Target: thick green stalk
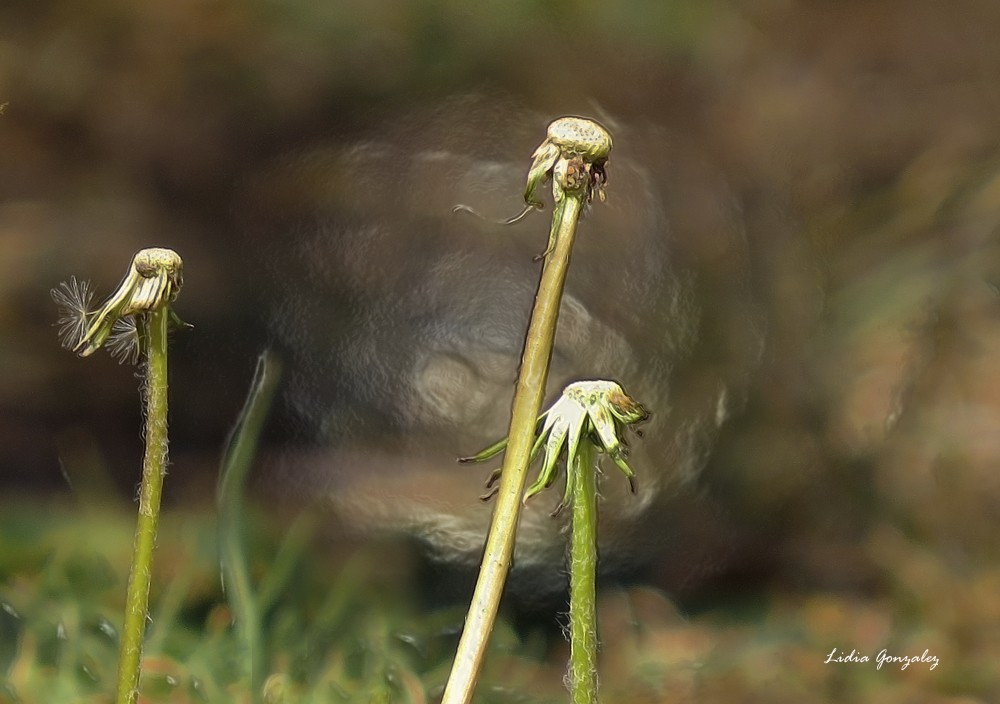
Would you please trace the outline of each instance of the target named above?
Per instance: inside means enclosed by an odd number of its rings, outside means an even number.
[[[125,617],[121,642],[116,704],[134,704],[137,700],[143,640],[148,610],[148,599],[163,479],[166,471],[168,444],[167,432],[168,380],[167,328],[170,311],[165,305],[148,312],[146,333],[144,337],[146,366],[145,383],[146,412],[145,417],[145,451],[139,501],[139,508],[131,568],[127,589]]]
[[[570,608],[569,615],[571,650],[568,678],[572,704],[596,704],[598,687],[597,666],[596,570],[597,566],[597,521],[596,470],[592,445],[585,440],[580,446],[567,481],[572,481],[572,517],[570,551]]]
[[[556,205],[550,239],[552,251],[546,256],[528,330],[513,402],[512,415],[496,506],[478,579],[442,704],[465,704],[470,701],[492,629],[511,561],[537,419],[544,395],[561,299],[578,220],[586,195],[584,188],[566,194]]]

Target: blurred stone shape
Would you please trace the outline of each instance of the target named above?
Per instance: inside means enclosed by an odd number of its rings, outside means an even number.
[[[246,200],[253,248],[266,253],[270,329],[289,366],[285,396],[314,445],[309,453],[291,453],[270,470],[273,481],[297,496],[326,499],[347,523],[368,530],[399,531],[417,536],[436,558],[473,565],[479,558],[492,507],[476,501],[491,468],[460,467],[454,460],[506,435],[514,383],[528,318],[550,224],[551,208],[505,228],[451,209],[460,202],[493,219],[517,213],[530,156],[553,116],[536,115],[503,98],[462,97],[383,125],[353,144],[323,145],[282,163],[253,183]],[[636,496],[615,472],[601,481],[601,557],[607,566],[632,563],[655,550],[669,521],[662,516],[663,499],[692,489],[720,425],[742,400],[746,377],[761,352],[762,327],[747,288],[746,248],[739,212],[729,191],[700,154],[662,130],[615,125],[607,203],[590,206],[581,223],[560,317],[546,403],[574,380],[604,378],[618,381],[652,410],[652,418],[632,441],[630,463],[638,475]],[[546,567],[557,584],[564,547],[560,521],[548,516],[555,503],[541,496],[529,502],[521,523],[514,569]]]

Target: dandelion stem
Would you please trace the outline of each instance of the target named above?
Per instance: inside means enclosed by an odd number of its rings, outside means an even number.
[[[550,240],[551,252],[546,256],[528,330],[512,407],[512,415],[495,511],[478,579],[442,704],[465,704],[470,701],[494,623],[505,581],[510,567],[535,429],[545,390],[562,294],[579,216],[586,198],[586,190],[565,192],[565,197],[556,203]]]
[[[168,449],[167,427],[168,383],[168,326],[189,327],[170,309],[183,284],[183,261],[174,250],[156,247],[140,250],[134,256],[125,277],[111,296],[96,310],[90,311],[91,293],[88,285],[73,278],[52,291],[52,297],[61,310],[60,336],[63,346],[82,357],[87,357],[104,345],[123,361],[133,361],[141,351],[144,361],[142,394],[145,402],[145,449],[139,499],[139,509],[126,597],[115,704],[133,704],[137,702],[145,627],[148,619],[148,602],[163,480],[166,472]]]
[[[593,447],[590,442],[582,442],[574,460],[575,464],[566,481],[572,481],[572,517],[570,549],[570,605],[569,616],[571,651],[568,678],[572,704],[596,704],[598,684],[596,661],[597,653],[596,585],[597,543],[596,470]]]
[[[151,310],[146,316],[145,355],[146,372],[145,389],[146,412],[145,451],[139,501],[139,509],[130,574],[127,588],[125,617],[121,643],[116,704],[133,704],[137,701],[142,648],[148,610],[148,599],[163,479],[166,471],[168,444],[167,433],[168,377],[167,330],[170,312],[166,305]]]

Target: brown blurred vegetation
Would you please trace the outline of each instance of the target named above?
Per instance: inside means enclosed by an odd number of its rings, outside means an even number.
[[[261,330],[233,198],[243,180],[276,157],[319,140],[349,138],[371,125],[473,90],[509,96],[544,114],[591,113],[628,123],[663,125],[686,139],[724,173],[745,220],[755,293],[767,318],[767,345],[744,411],[724,433],[705,476],[705,500],[718,511],[718,525],[693,525],[688,540],[724,545],[725,560],[694,575],[683,560],[658,566],[652,576],[704,610],[759,597],[760,629],[803,629],[800,646],[774,652],[749,635],[706,626],[681,648],[693,662],[706,637],[742,664],[679,686],[678,701],[698,690],[704,701],[842,701],[853,692],[874,701],[987,701],[998,696],[995,657],[1000,651],[1000,524],[1000,42],[1000,4],[986,0],[857,1],[485,3],[269,0],[132,4],[118,0],[34,3],[12,0],[0,10],[0,233],[0,477],[4,492],[41,487],[64,492],[59,459],[99,450],[98,461],[127,477],[138,462],[138,416],[130,373],[105,357],[83,363],[58,348],[47,290],[73,273],[110,289],[136,249],[152,244],[174,247],[186,258],[187,283],[177,308],[198,334],[176,335],[172,431],[175,498],[211,482],[218,450],[241,401]],[[839,690],[833,666],[816,667],[831,647],[866,647],[882,638],[907,651],[931,648],[943,661],[933,673],[908,671]],[[791,674],[790,695],[772,678]],[[874,622],[876,637],[856,632]]]

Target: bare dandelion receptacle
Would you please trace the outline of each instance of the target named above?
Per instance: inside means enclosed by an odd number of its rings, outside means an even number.
[[[125,276],[116,289],[100,307],[92,309],[93,291],[89,283],[72,277],[50,292],[61,312],[58,320],[60,340],[63,347],[86,358],[106,344],[110,352],[121,361],[135,362],[139,354],[139,336],[141,332],[136,317],[170,305],[176,298],[183,284],[183,262],[175,251],[165,248],[147,248],[136,253]],[[187,327],[171,310],[170,317],[174,327]]]

